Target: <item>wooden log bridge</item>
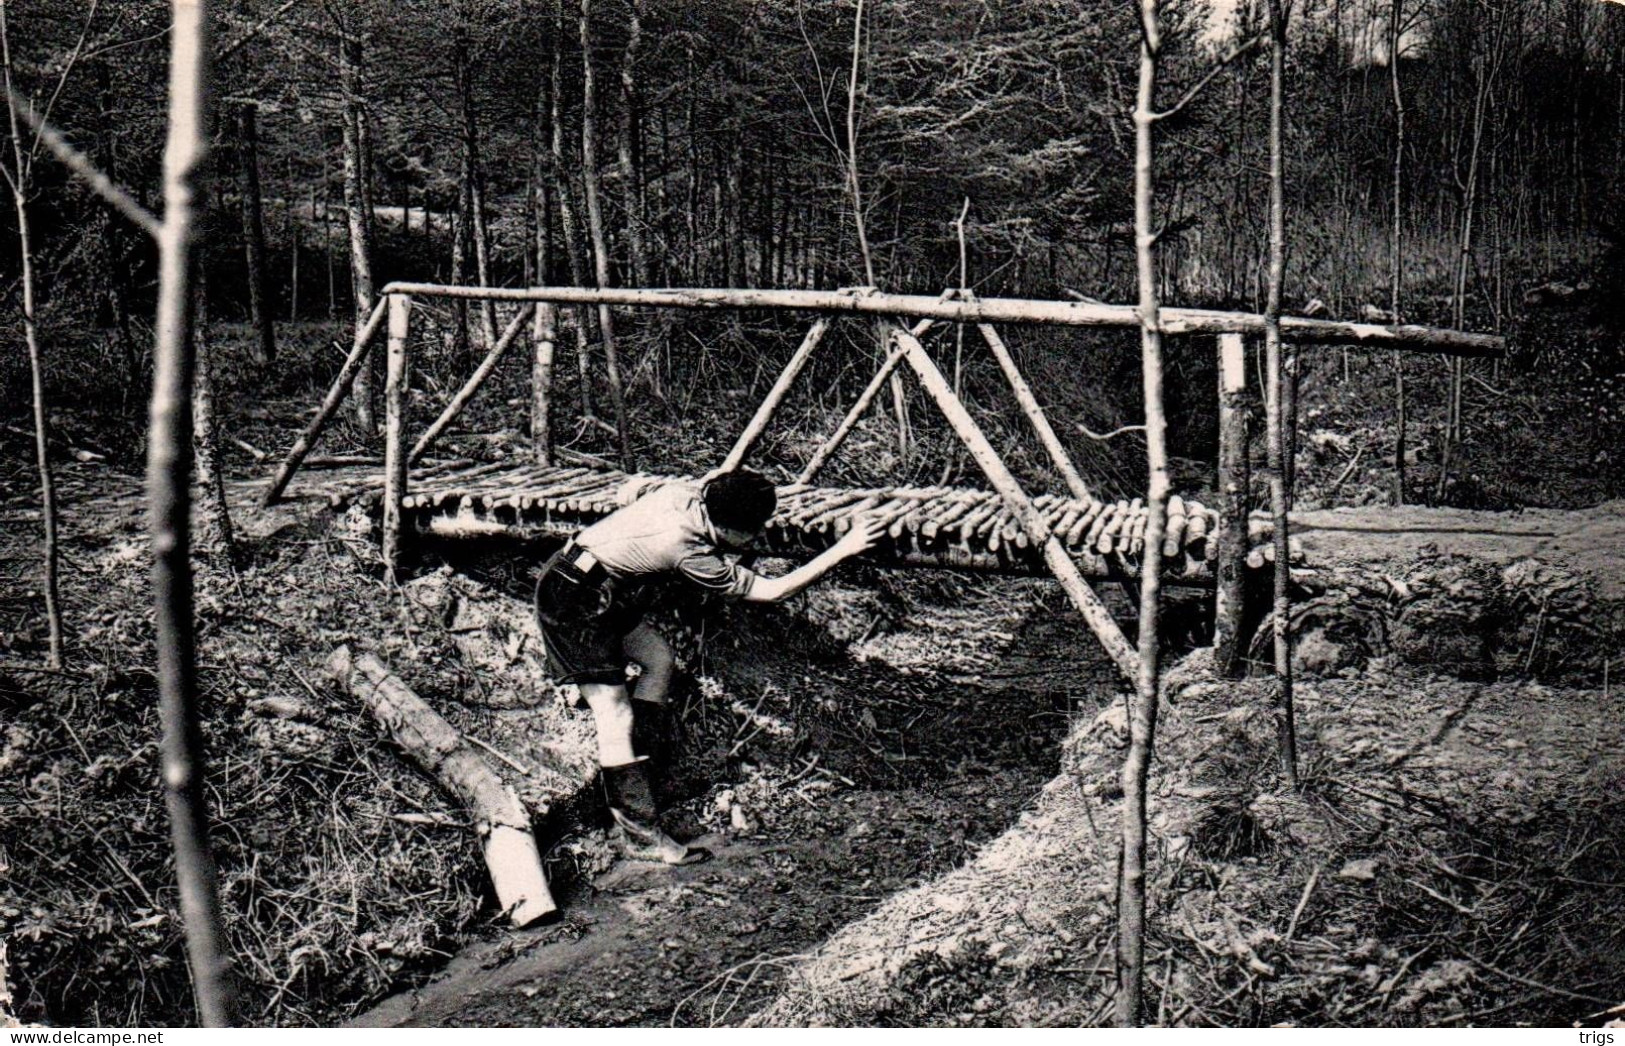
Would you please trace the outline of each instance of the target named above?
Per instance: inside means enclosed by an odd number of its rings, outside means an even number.
[[[362,500],[380,515],[383,558],[392,578],[399,565],[405,533],[429,533],[452,537],[569,535],[619,507],[629,475],[610,468],[559,468],[554,461],[549,400],[555,351],[557,307],[565,305],[797,310],[821,313],[722,466],[742,464],[825,335],[831,314],[866,314],[894,326],[904,317],[917,321],[911,329],[893,326],[884,364],[847,416],[791,485],[780,489],[780,510],[765,530],[758,553],[811,556],[836,542],[858,512],[877,513],[887,526],[887,540],[867,556],[878,564],[1053,575],[1109,655],[1130,680],[1138,674],[1137,654],[1085,579],[1132,577],[1141,563],[1147,512],[1139,499],[1103,503],[1089,491],[993,323],[1136,328],[1141,320],[1134,306],[980,297],[950,290],[935,298],[854,288],[833,291],[724,289],[504,288],[392,283],[354,340],[353,349],[312,421],[294,444],[263,496],[268,505],[279,498],[354,381],[387,318],[386,445],[383,475],[335,492],[336,501]],[[1219,583],[1216,630],[1221,661],[1233,673],[1240,662],[1247,483],[1244,338],[1264,331],[1262,315],[1167,307],[1158,321],[1164,335],[1217,335],[1220,350],[1222,516],[1193,501],[1170,499],[1162,574],[1171,583]],[[993,489],[891,487],[856,489],[813,486],[813,478],[904,362],[944,415]],[[933,324],[976,324],[1070,496],[1027,494],[919,341]],[[415,296],[513,303],[520,308],[473,375],[419,440],[407,444],[407,389],[411,372],[410,315]],[[526,461],[410,469],[434,439],[448,428],[518,337],[528,314],[534,316],[530,432],[535,449]],[[1350,345],[1468,357],[1503,357],[1505,341],[1497,336],[1414,326],[1387,326],[1283,316],[1282,337],[1307,346]]]
[[[862,559],[886,567],[931,567],[1017,575],[1048,575],[1043,551],[997,491],[946,487],[837,488],[796,484],[779,488],[779,507],[754,552],[807,559],[838,541],[859,511],[876,513],[888,523],[886,539]],[[401,525],[416,533],[456,540],[503,536],[520,540],[568,537],[618,508],[632,480],[644,491],[662,483],[694,480],[582,467],[552,467],[522,462],[431,467],[412,471],[400,510]],[[1141,500],[1100,501],[1039,494],[1031,503],[1083,576],[1103,579],[1137,575],[1146,515]],[[1200,503],[1175,497],[1171,503],[1164,576],[1171,584],[1210,586],[1218,514]],[[379,516],[385,500],[383,477],[374,475],[357,484],[331,486],[327,494],[334,507],[356,504]]]

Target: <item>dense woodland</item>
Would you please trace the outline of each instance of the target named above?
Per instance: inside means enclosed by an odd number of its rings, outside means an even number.
[[[966,201],[967,282],[984,292],[1126,300],[1132,287],[1131,164],[1134,12],[1123,5],[882,3],[867,10],[853,98],[848,97],[854,13],[850,5],[471,2],[450,3],[231,3],[222,17],[213,225],[208,234],[210,315],[223,319],[350,317],[356,296],[397,277],[464,283],[592,283],[599,267],[614,285],[833,287],[874,282],[889,289],[934,290],[959,282],[956,222]],[[1319,298],[1338,316],[1386,301],[1396,119],[1388,56],[1391,19],[1401,20],[1398,80],[1406,118],[1402,203],[1405,315],[1448,321],[1457,261],[1468,257],[1466,321],[1482,329],[1507,327],[1525,291],[1605,236],[1625,169],[1625,24],[1608,6],[1582,0],[1508,4],[1475,0],[1335,0],[1295,11],[1288,57],[1288,310]],[[1160,266],[1169,302],[1262,306],[1264,245],[1264,49],[1255,47],[1220,73],[1163,131]],[[50,107],[50,122],[142,202],[155,198],[163,127],[164,5],[38,2],[10,6],[14,88]],[[62,388],[94,373],[141,378],[155,271],[149,245],[55,162],[36,162],[29,190],[48,374]],[[1170,12],[1161,88],[1171,100],[1205,75],[1219,53],[1261,31],[1262,6],[1229,20],[1190,4]],[[849,100],[868,261],[851,222]],[[6,270],[16,272],[15,217],[7,211]],[[351,238],[369,262],[350,276]],[[490,336],[490,321],[476,315],[474,337]]]
[[[287,401],[312,402],[390,280],[512,286],[877,288],[1139,303],[1142,355],[1120,334],[1022,333],[1025,369],[1067,424],[1065,443],[1111,497],[1149,487],[1146,574],[1135,619],[1140,669],[1125,824],[1139,823],[1118,912],[1145,911],[1145,793],[1160,685],[1158,564],[1169,483],[1201,490],[1215,446],[1213,345],[1203,338],[1167,342],[1166,443],[1159,304],[1427,324],[1508,335],[1510,361],[1462,363],[1384,353],[1283,352],[1272,325],[1252,379],[1270,414],[1262,475],[1274,516],[1274,631],[1283,778],[1294,791],[1286,515],[1300,456],[1323,465],[1327,447],[1360,445],[1298,487],[1318,503],[1358,489],[1360,499],[1484,506],[1589,504],[1620,489],[1621,467],[1589,412],[1617,420],[1625,375],[1619,283],[1625,276],[1625,9],[1591,0],[1340,0],[1130,4],[873,0],[831,4],[617,0],[234,0],[213,12],[212,125],[189,287],[176,292],[192,212],[165,206],[165,136],[172,114],[171,7],[155,0],[0,0],[0,40],[12,105],[0,257],[8,304],[0,320],[0,413],[36,446],[51,578],[19,602],[49,610],[49,638],[15,627],[6,648],[63,667],[50,454],[127,467],[140,456],[147,388],[196,434],[206,597],[254,580],[253,558],[235,554],[225,502],[226,459],[243,451],[260,463],[288,437]],[[690,470],[734,430],[798,335],[783,320],[566,309],[561,392],[568,446],[630,464]],[[884,437],[841,475],[943,483],[978,479],[946,429],[897,386],[878,426]],[[497,341],[503,318],[489,302],[419,304],[420,392],[442,394]],[[826,423],[872,371],[877,343],[855,322],[786,427]],[[278,1012],[290,985],[320,983],[296,962],[278,990],[271,957],[251,977],[274,1020],[311,1020],[379,992],[384,974]],[[938,350],[996,437],[1017,430],[1020,416],[993,403],[998,371],[965,351],[964,330]],[[1553,443],[1511,408],[1538,404],[1572,423],[1552,449],[1579,478],[1528,477],[1518,441]],[[376,452],[379,372],[364,370],[338,443]],[[190,680],[191,638],[178,667],[163,663],[193,608],[159,598],[158,677]],[[1118,957],[1136,978],[1119,996],[1119,1020],[1141,1023],[1143,954]],[[36,967],[31,1006],[62,1005],[73,981]],[[196,371],[167,372],[154,345],[176,334],[196,351]],[[241,955],[256,923],[230,909],[214,946]],[[1009,439],[1015,473],[1042,480],[1049,466]],[[154,982],[157,1013],[185,1008],[174,976]],[[158,498],[154,525],[185,527],[185,502]],[[805,450],[791,434],[763,454],[777,468]],[[101,651],[99,683],[122,677],[121,654]],[[184,312],[177,292],[195,303],[197,328],[162,320]],[[465,929],[475,903],[466,893],[447,900]],[[8,737],[7,758],[25,764],[27,733]],[[488,403],[490,428],[516,424]],[[1309,387],[1302,426],[1292,391]]]

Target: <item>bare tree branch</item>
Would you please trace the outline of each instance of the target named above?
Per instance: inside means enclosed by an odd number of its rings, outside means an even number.
[[[1151,115],[1154,121],[1164,120],[1174,117],[1197,98],[1222,71],[1255,48],[1265,39],[1265,34],[1261,33],[1255,35],[1220,58],[1201,79],[1189,88],[1171,108]]]
[[[303,0],[284,0],[286,1],[260,21],[247,30],[236,40],[220,50],[215,60],[222,63],[251,41]]]
[[[1137,424],[1125,425],[1106,433],[1096,433],[1081,423],[1074,423],[1079,432],[1091,439],[1098,441],[1106,441],[1121,435],[1136,432],[1145,432],[1145,424]]]
[[[143,207],[125,190],[116,184],[83,153],[33,111],[31,105],[14,90],[10,90],[7,95],[11,107],[31,128],[42,143],[66,166],[109,204],[154,238],[158,237],[161,227],[159,219]]]
[[[88,34],[99,7],[100,0],[91,0],[79,37],[57,80],[55,87],[41,114],[41,122],[48,122],[52,111],[75,66],[82,56]],[[20,172],[22,183],[27,184],[40,143],[40,137],[36,134],[35,142],[29,152],[27,160],[27,169]]]

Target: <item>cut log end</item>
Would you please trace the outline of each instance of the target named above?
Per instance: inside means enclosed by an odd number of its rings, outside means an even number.
[[[460,800],[478,824],[487,826],[482,851],[499,901],[515,927],[530,926],[556,911],[524,806],[491,765],[454,728],[371,653],[355,654],[344,644],[331,653],[326,666],[334,678],[364,704],[394,742],[417,764]]]

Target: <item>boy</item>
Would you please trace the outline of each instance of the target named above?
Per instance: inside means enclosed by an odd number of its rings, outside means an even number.
[[[651,783],[649,752],[666,734],[666,699],[673,666],[671,647],[642,617],[648,604],[646,584],[659,575],[678,574],[708,591],[750,602],[779,602],[797,594],[842,561],[872,548],[884,529],[873,516],[860,516],[840,542],[786,575],[771,579],[743,567],[725,554],[743,550],[760,533],[777,508],[775,488],[763,475],[744,469],[719,474],[700,484],[670,483],[648,489],[630,482],[622,494],[623,507],[584,530],[545,565],[536,590],[537,618],[556,682],[576,684],[594,715],[602,779],[626,855],[675,863],[693,863],[709,856],[706,851],[676,843],[661,831]],[[628,661],[642,667],[633,692],[625,684]]]

